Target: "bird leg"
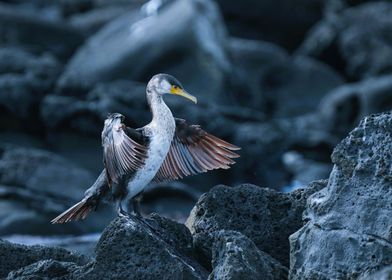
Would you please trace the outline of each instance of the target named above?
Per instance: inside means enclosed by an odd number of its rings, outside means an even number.
[[[140,194],[138,195],[132,199],[132,202],[133,214],[138,217],[142,217],[141,213],[140,212],[140,202],[142,198],[142,194]]]
[[[120,199],[117,203],[117,212],[119,217],[129,217],[129,215],[122,207],[122,202]]]

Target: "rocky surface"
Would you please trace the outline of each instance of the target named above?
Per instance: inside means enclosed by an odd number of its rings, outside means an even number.
[[[290,275],[291,279],[315,278],[320,279],[347,279],[354,278],[374,272],[386,265],[392,263],[391,209],[391,190],[392,112],[365,117],[357,128],[352,131],[335,149],[332,155],[332,160],[335,165],[329,179],[328,186],[310,197],[308,201],[305,217],[306,225],[290,237],[291,250],[290,269]]]
[[[239,232],[251,239],[258,248],[282,263],[283,265],[288,266],[289,262],[289,246],[288,237],[302,226],[302,213],[305,207],[307,197],[314,192],[325,186],[325,181],[315,183],[305,189],[301,189],[289,194],[280,193],[270,189],[247,184],[232,187],[221,185],[213,188],[201,197],[193,209],[186,223],[194,238],[194,244],[199,260],[208,266],[211,259],[211,249],[213,245],[214,234],[221,230],[234,230]]]
[[[238,232],[221,230],[215,234],[212,250],[213,257],[212,262],[213,270],[208,279],[227,279],[260,279],[261,276],[265,279],[287,279],[288,270],[277,261],[264,252],[260,251],[250,239]]]
[[[6,266],[3,270],[3,276],[10,270],[21,268],[8,274],[8,279],[31,279],[35,277],[42,277],[52,279],[56,277],[64,277],[61,279],[101,279],[105,278],[118,279],[206,279],[208,274],[192,257],[192,238],[189,231],[185,226],[155,215],[148,220],[149,225],[134,218],[117,218],[104,230],[96,248],[96,257],[91,261],[87,263],[74,258],[48,257],[47,261],[45,254],[33,264],[29,261],[11,266]],[[4,259],[12,252],[2,251]],[[11,246],[10,242],[5,244]],[[62,249],[62,252],[68,252]]]
[[[392,21],[390,15],[392,8],[392,4],[388,2],[374,2],[372,1],[358,6],[346,9],[338,13],[332,13],[323,20],[316,24],[303,43],[299,50],[300,53],[316,57],[332,65],[340,70],[352,79],[357,79],[366,78],[383,74],[391,73],[391,67],[392,43],[388,35],[392,27]]]
[[[63,262],[72,262],[76,264],[81,265],[86,264],[89,260],[88,258],[78,254],[72,253],[64,249],[60,248],[37,246],[28,246],[15,244],[5,241],[0,240],[0,277],[2,278],[6,277],[8,273],[19,268],[27,266],[41,260],[53,260]]]
[[[309,1],[156,0],[39,0],[0,0],[0,238],[29,245],[42,244],[75,250],[92,258],[86,263],[70,258],[36,255],[34,247],[21,257],[32,261],[13,265],[9,279],[97,279],[103,275],[118,278],[138,275],[143,278],[190,279],[286,278],[290,262],[292,279],[316,277],[363,279],[388,277],[390,261],[390,238],[389,147],[390,116],[368,118],[333,152],[334,170],[330,157],[335,146],[365,117],[371,114],[392,110],[391,87],[391,3],[386,1],[347,0]],[[151,184],[145,194],[141,207],[143,215],[156,211],[149,221],[155,233],[144,224],[118,219],[106,228],[115,213],[103,205],[84,222],[53,226],[48,221],[78,200],[102,169],[102,151],[100,141],[103,120],[109,112],[123,113],[131,127],[141,127],[150,121],[151,115],[145,99],[145,86],[152,74],[166,72],[177,77],[188,91],[199,98],[197,106],[177,97],[164,97],[174,115],[201,126],[207,131],[241,147],[240,157],[232,168],[187,178],[182,182]],[[189,229],[162,217],[169,217],[181,222],[188,220]],[[94,253],[94,248],[105,226],[105,232]],[[287,238],[291,237],[291,257]],[[328,184],[328,188],[312,195]]]

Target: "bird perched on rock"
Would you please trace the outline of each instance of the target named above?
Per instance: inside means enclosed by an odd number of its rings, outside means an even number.
[[[241,149],[236,146],[226,142],[206,132],[197,125],[189,125],[185,120],[174,118],[170,110],[163,100],[165,94],[179,95],[197,103],[197,99],[185,91],[179,81],[169,74],[157,74],[149,81],[146,92],[148,104],[152,113],[152,121],[144,127],[136,129],[128,127],[124,124],[124,116],[118,113],[110,114],[105,121],[102,138],[104,169],[94,184],[86,192],[82,200],[51,221],[54,223],[62,223],[85,218],[109,194],[117,204],[117,210],[120,215],[126,215],[127,211],[123,210],[122,201],[132,201],[133,211],[139,215],[139,196],[151,181],[158,182],[173,180],[219,168],[228,169],[231,164],[235,163],[232,159],[240,156],[232,151]]]

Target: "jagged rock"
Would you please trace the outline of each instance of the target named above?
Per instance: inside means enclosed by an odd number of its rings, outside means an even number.
[[[382,114],[365,117],[361,122],[335,149],[332,155],[332,160],[335,165],[329,179],[328,186],[311,196],[308,200],[305,218],[306,224],[290,237],[291,254],[290,259],[290,279],[350,279],[369,274],[392,262],[392,236],[391,217],[392,213],[391,202],[392,190],[391,186],[392,178],[391,158],[392,144],[392,112]]]
[[[332,13],[314,27],[300,48],[298,53],[314,56],[332,65],[337,69],[345,73],[352,79],[360,79],[387,73],[391,73],[392,65],[392,41],[388,38],[392,28],[392,21],[390,15],[392,11],[392,4],[385,2],[373,2],[346,9],[339,13]]]
[[[314,112],[320,101],[329,91],[343,83],[342,77],[328,66],[324,64],[307,57],[301,56],[297,56],[291,57],[286,51],[275,45],[268,43],[235,38],[230,40],[229,50],[230,56],[233,62],[233,77],[230,81],[233,85],[232,91],[233,98],[236,104],[240,104],[266,112],[269,117],[289,117],[301,115],[305,113]]]
[[[204,0],[188,0],[186,1],[176,1],[164,8],[156,15],[145,17],[138,11],[131,12],[107,24],[98,32],[91,37],[78,51],[68,64],[59,82],[61,92],[71,94],[80,93],[82,89],[90,88],[98,82],[124,78],[145,82],[158,72],[164,72],[172,74],[179,78],[191,92],[201,92],[205,98],[212,98],[218,95],[223,89],[225,73],[230,67],[224,50],[225,32],[217,7],[213,2]]]
[[[6,280],[20,280],[43,279],[47,279],[66,280],[70,279],[70,274],[76,270],[80,268],[80,267],[73,263],[69,262],[62,262],[54,260],[44,260],[32,264],[15,271],[10,272]]]
[[[288,269],[283,266],[277,261],[267,254],[259,250],[250,239],[238,232],[234,231],[228,231],[222,230],[215,234],[212,250],[212,264],[213,270],[208,279],[217,279],[221,280],[238,279],[275,279],[279,280],[283,279],[287,279]]]
[[[18,120],[22,120],[29,124],[24,126],[29,129],[33,127],[39,127],[38,122],[38,117],[37,113],[40,102],[45,94],[51,89],[61,70],[59,63],[53,56],[46,54],[40,56],[36,56],[21,49],[5,47],[0,49],[0,107],[1,109],[0,118],[7,121],[1,121],[0,126],[8,128]]]
[[[96,249],[96,260],[84,267],[78,274],[77,279],[176,279],[207,279],[206,272],[193,261],[171,245],[177,245],[184,243],[176,238],[184,239],[184,230],[180,229],[181,225],[174,225],[172,222],[164,221],[160,218],[155,217],[155,220],[161,225],[170,225],[162,231],[158,229],[157,234],[152,232],[150,228],[145,225],[131,219],[123,218],[118,218],[111,223],[104,231]],[[186,236],[185,239],[189,239],[189,232]],[[174,233],[170,232],[174,227]]]
[[[20,10],[12,5],[0,4],[0,34],[3,34],[0,38],[0,43],[16,46],[23,46],[31,50],[41,52],[50,52],[63,59],[69,57],[76,48],[79,45],[83,42],[84,38],[80,31],[67,25],[65,22],[57,21],[43,17],[38,17],[35,12],[26,10]]]
[[[285,0],[273,1],[257,1],[253,0],[241,1],[236,1],[218,0],[227,24],[230,33],[236,36],[246,38],[270,41],[283,46],[289,49],[293,49],[301,43],[307,30],[322,17],[323,5],[324,1],[317,0],[317,1],[306,0],[298,2],[294,2]]]
[[[325,182],[320,183],[316,183],[307,188],[298,190],[288,194],[279,193],[271,189],[258,187],[258,186],[247,184],[231,187],[220,185],[214,187],[209,192],[202,195],[192,211],[186,223],[192,234],[194,239],[194,244],[198,254],[198,259],[208,267],[211,258],[211,251],[214,234],[220,230],[234,230],[239,232],[251,239],[260,250],[265,252],[282,263],[283,265],[288,266],[289,260],[289,247],[288,236],[294,232],[302,226],[302,213],[305,207],[305,202],[308,196],[318,190],[325,185]]]
[[[0,240],[0,277],[4,278],[12,271],[29,265],[41,260],[51,259],[54,260],[68,262],[72,262],[77,264],[82,265],[86,264],[89,260],[88,258],[82,255],[76,254],[61,248],[50,247],[36,246],[28,246],[10,243],[10,242]]]
[[[341,86],[332,91],[325,97],[321,103],[318,111],[325,130],[328,130],[332,133],[342,138],[365,116],[374,113],[378,113],[392,109],[392,75],[388,75],[377,78],[372,78],[356,83]]]
[[[80,200],[85,189],[93,183],[94,179],[89,172],[75,166],[59,156],[42,150],[30,149],[7,145],[2,145],[0,151],[0,235],[19,233],[20,234],[46,234],[54,233],[63,234],[72,232],[76,234],[99,229],[108,219],[108,213],[102,212],[100,217],[94,215],[83,224],[72,223],[65,225],[51,225],[50,220],[70,206]]]
[[[286,119],[278,119],[266,122],[258,123],[244,123],[236,129],[233,142],[243,148],[240,152],[241,157],[231,171],[234,175],[233,178],[241,178],[241,180],[266,186],[270,186],[271,188],[280,189],[292,184],[293,179],[297,176],[298,172],[287,165],[285,156],[287,152],[296,152],[303,156],[303,160],[311,160],[323,165],[330,163],[330,155],[334,146],[338,141],[334,136],[325,131],[324,124],[317,115],[306,115],[301,117]],[[317,169],[313,169],[314,173],[309,173],[305,176],[311,181],[325,178],[319,176],[324,175]]]

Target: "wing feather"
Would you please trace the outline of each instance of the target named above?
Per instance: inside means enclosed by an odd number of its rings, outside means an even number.
[[[163,163],[154,179],[157,182],[173,180],[179,179],[188,176],[206,172],[215,169],[227,169],[236,162],[232,159],[240,157],[235,151],[239,150],[240,148],[208,133],[201,129],[199,125],[188,125],[183,119],[176,119],[176,131],[169,151]]]
[[[143,139],[142,131],[129,128],[119,121],[116,123],[115,121],[106,123],[102,135],[102,141],[104,153],[104,163],[109,184],[114,183],[118,183],[124,176],[128,176],[142,167],[147,156],[147,146],[139,139]]]

